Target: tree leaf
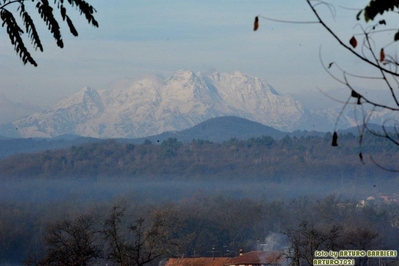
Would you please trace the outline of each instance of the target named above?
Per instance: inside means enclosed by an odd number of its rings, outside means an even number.
[[[5,25],[7,29],[7,32],[11,41],[11,44],[14,45],[14,49],[20,57],[24,64],[28,62],[33,65],[37,67],[37,64],[32,57],[26,48],[22,39],[20,35],[24,32],[22,30],[18,25],[14,17],[11,12],[10,12],[4,8],[0,10],[0,17],[3,22],[2,24],[3,28]]]
[[[38,2],[36,6],[38,12],[41,16],[41,17],[48,27],[49,30],[52,34],[54,38],[57,42],[57,45],[61,48],[63,48],[63,43],[59,25],[55,18],[53,13],[53,9],[49,4],[47,0],[41,0],[41,2]]]
[[[98,22],[95,19],[93,15],[96,11],[93,6],[92,6],[85,1],[83,0],[68,0],[68,2],[73,6],[77,5],[76,6],[80,12],[80,14],[84,14],[89,24],[91,24],[96,27],[100,27],[99,26]]]
[[[67,17],[66,15],[66,20],[69,27],[70,31],[74,36],[78,36],[78,33],[71,20],[68,15]]]
[[[394,39],[394,41],[398,41],[399,39],[399,31],[395,34]]]
[[[381,15],[385,12],[389,11],[393,11],[394,9],[399,7],[399,1],[393,0],[390,1],[386,0],[370,0],[369,5],[364,9],[364,13],[365,21],[374,20],[374,19],[378,14],[382,14]]]
[[[66,17],[66,8],[64,6],[60,6],[60,11],[62,19],[65,21]]]
[[[351,97],[358,98],[362,96],[354,90],[351,90]]]
[[[332,138],[332,146],[334,147],[338,146],[337,139],[338,139],[338,135],[336,131],[334,131]]]
[[[356,18],[358,20],[360,20],[360,16],[363,11],[364,10],[361,10],[357,13]]]
[[[259,25],[259,21],[258,16],[255,17],[254,26],[254,31],[256,31],[258,29]]]
[[[366,164],[364,162],[363,156],[361,151],[359,154],[360,161],[361,159],[362,164]]]
[[[357,41],[355,37],[353,35],[349,42],[353,48],[356,48],[357,44]]]
[[[32,44],[33,44],[35,49],[39,48],[42,53],[43,51],[43,47],[42,45],[38,34],[34,23],[28,12],[25,11],[25,7],[22,3],[21,5],[21,10],[20,15],[24,23],[26,31],[31,39]]]
[[[381,48],[380,53],[380,62],[383,62],[385,58],[385,55],[384,50],[385,49]]]

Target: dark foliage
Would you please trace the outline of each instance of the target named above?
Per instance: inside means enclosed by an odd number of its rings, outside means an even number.
[[[72,21],[68,15],[67,10],[64,4],[67,4],[77,9],[79,13],[85,17],[88,23],[96,27],[99,26],[93,15],[97,11],[90,4],[82,0],[69,0],[64,2],[63,0],[55,0],[52,5],[48,0],[40,0],[26,1],[22,0],[18,1],[12,0],[4,0],[0,2],[0,17],[3,22],[1,26],[5,26],[12,45],[24,64],[29,63],[37,67],[37,64],[31,55],[25,45],[22,35],[26,33],[30,39],[35,50],[39,49],[43,53],[43,47],[38,33],[35,26],[35,23],[26,8],[26,4],[31,5],[35,8],[46,25],[59,47],[63,48],[64,44],[62,38],[60,27],[57,19],[54,13],[55,8],[60,11],[61,19],[66,22],[70,31],[74,36],[78,36],[78,33]],[[9,9],[16,6],[25,29],[25,33],[18,24],[13,13]]]
[[[375,18],[378,14],[383,15],[383,13],[393,11],[399,7],[399,2],[394,0],[388,0],[390,1],[384,0],[371,0],[368,5],[362,10],[358,13],[357,18],[359,19],[362,12],[364,16],[365,21],[374,20]]]

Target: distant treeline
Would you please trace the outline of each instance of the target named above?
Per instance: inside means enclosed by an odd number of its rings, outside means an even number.
[[[56,138],[51,138],[47,139],[43,138],[15,138],[7,139],[9,138],[2,139],[0,135],[0,158],[4,158],[14,154],[23,153],[29,153],[38,152],[46,150],[64,149],[70,147],[74,145],[81,145],[87,143],[101,142],[101,139],[92,138],[88,137],[68,136]]]
[[[370,181],[380,178],[397,177],[396,173],[383,170],[370,161],[369,156],[375,161],[388,168],[399,169],[399,159],[398,146],[383,138],[365,137],[361,149],[357,137],[351,133],[341,134],[338,139],[339,147],[331,147],[332,134],[328,133],[321,137],[316,136],[300,137],[287,137],[277,140],[267,136],[245,140],[240,140],[233,138],[226,142],[220,143],[214,143],[202,140],[194,140],[186,145],[174,138],[170,138],[160,143],[152,143],[148,140],[139,145],[118,142],[111,140],[74,146],[66,149],[14,155],[0,161],[0,176],[4,178],[11,177],[42,177],[46,178],[71,177],[137,177],[153,180],[161,178],[184,179],[243,179],[254,180],[259,179],[282,182],[300,177],[309,177],[320,181],[340,177],[352,179],[357,178]],[[364,159],[364,166],[358,155],[361,151]]]

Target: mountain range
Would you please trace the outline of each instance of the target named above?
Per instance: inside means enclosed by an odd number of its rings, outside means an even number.
[[[226,116],[236,116],[266,125],[282,131],[307,130],[331,131],[339,114],[339,110],[329,109],[314,111],[308,109],[291,95],[281,95],[264,80],[237,71],[230,73],[222,73],[216,72],[209,74],[197,73],[187,70],[179,70],[166,80],[155,76],[149,76],[135,80],[121,80],[106,90],[96,90],[90,87],[86,87],[62,100],[50,108],[0,126],[0,135],[8,137],[41,137],[46,138],[69,134],[98,138],[136,138],[187,129],[211,118]],[[340,127],[350,127],[356,125],[350,115],[343,114],[339,119]]]

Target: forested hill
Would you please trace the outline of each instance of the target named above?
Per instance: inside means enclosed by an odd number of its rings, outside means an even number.
[[[76,146],[67,149],[28,154],[22,154],[11,156],[0,161],[0,177],[4,178],[19,177],[43,177],[47,178],[72,177],[137,177],[153,180],[164,178],[199,180],[204,179],[260,179],[281,182],[299,177],[309,177],[314,180],[320,181],[331,178],[369,180],[378,180],[396,177],[397,173],[384,171],[369,160],[369,154],[376,161],[387,167],[399,168],[399,156],[398,147],[382,138],[365,138],[363,150],[365,161],[364,166],[359,158],[359,147],[358,140],[353,134],[349,133],[339,136],[339,147],[331,147],[331,134],[327,133],[324,137],[311,137],[291,138],[287,136],[278,140],[268,137],[252,138],[244,141],[235,139],[222,143],[216,143],[200,140],[194,140],[190,143],[184,144],[172,138],[160,143],[154,144],[147,140],[143,144],[139,145],[120,143],[112,140]]]

